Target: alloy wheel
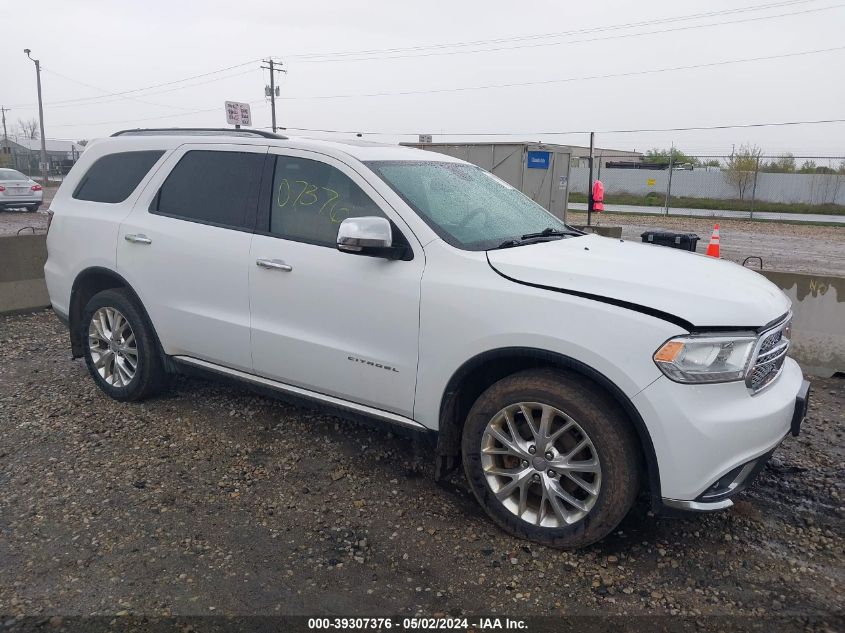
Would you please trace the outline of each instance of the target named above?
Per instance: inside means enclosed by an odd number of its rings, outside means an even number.
[[[138,350],[134,332],[125,316],[118,310],[112,307],[102,307],[93,314],[89,324],[88,343],[93,366],[107,384],[117,387],[124,387],[130,383],[137,372],[138,360]]]
[[[583,428],[573,419],[561,410],[546,404],[531,402],[519,402],[506,407],[493,416],[485,428],[481,443],[481,464],[488,486],[505,508],[526,522],[541,527],[558,528],[573,524],[585,517],[596,503],[601,487],[601,466],[595,446]]]

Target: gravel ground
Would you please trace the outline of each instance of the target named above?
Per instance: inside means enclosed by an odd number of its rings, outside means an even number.
[[[810,414],[800,438],[787,440],[755,485],[729,512],[683,519],[655,518],[641,502],[615,533],[601,543],[577,552],[556,551],[513,539],[492,527],[458,475],[447,485],[434,484],[427,442],[344,421],[314,410],[300,409],[238,389],[194,379],[179,379],[170,395],[142,404],[123,404],[107,399],[90,380],[81,361],[70,361],[66,332],[50,312],[0,318],[0,613],[15,615],[90,614],[200,615],[217,614],[534,614],[824,615],[841,617],[845,603],[842,482],[845,379],[816,380]]]
[[[43,190],[42,206],[38,212],[32,213],[26,211],[22,209],[6,209],[0,210],[0,236],[7,235],[14,235],[20,232],[25,234],[45,232],[47,227],[47,210],[58,188],[49,187]]]
[[[700,237],[697,252],[705,253],[715,222],[720,224],[721,257],[740,263],[748,256],[762,256],[764,268],[768,270],[834,275],[845,275],[845,226],[822,226],[724,219],[645,216],[634,216],[627,214],[602,213],[597,220],[600,225],[623,226],[623,239],[641,241],[641,233],[647,230],[664,230],[695,233]],[[586,214],[569,212],[566,220],[573,224],[586,224]],[[748,264],[755,269],[760,266],[756,259]]]

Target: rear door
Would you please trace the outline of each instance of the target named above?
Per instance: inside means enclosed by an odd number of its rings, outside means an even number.
[[[198,144],[181,146],[146,187],[131,213],[121,225],[117,250],[117,268],[139,295],[152,320],[166,353],[193,357],[251,372],[249,297],[248,293],[250,249],[256,214],[260,179],[267,150],[266,146],[228,144]]]

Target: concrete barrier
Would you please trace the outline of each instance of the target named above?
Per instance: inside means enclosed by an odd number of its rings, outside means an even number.
[[[47,258],[46,235],[23,235],[19,236],[0,236],[0,314],[22,312],[47,307],[51,304],[44,279],[43,268]]]
[[[845,372],[845,278],[828,276],[770,271],[761,271],[765,276],[785,292],[792,299],[794,317],[791,356],[798,360],[805,372],[827,377],[839,372]]]

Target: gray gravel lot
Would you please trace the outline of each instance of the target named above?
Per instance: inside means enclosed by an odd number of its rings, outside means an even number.
[[[602,213],[595,221],[602,225],[623,226],[623,239],[641,242],[641,234],[647,230],[661,230],[696,233],[699,237],[697,252],[703,254],[706,250],[715,222],[720,224],[721,257],[741,264],[747,256],[761,256],[765,270],[845,276],[845,225],[833,226],[824,226],[728,219],[699,218]],[[567,220],[571,223],[586,224],[586,214],[569,212]],[[759,268],[759,261],[753,259],[748,266],[754,269]]]
[[[70,361],[66,332],[50,312],[0,318],[0,613],[36,615],[67,614],[445,614],[476,613],[545,614],[812,614],[841,617],[845,603],[842,494],[845,379],[817,380],[809,417],[801,437],[787,440],[753,488],[728,512],[685,519],[655,518],[639,503],[614,535],[583,551],[561,552],[515,540],[498,531],[484,516],[458,475],[447,485],[434,484],[427,442],[344,421],[314,410],[300,409],[243,390],[193,379],[179,379],[170,395],[142,404],[123,404],[107,399],[90,380],[81,361]]]

